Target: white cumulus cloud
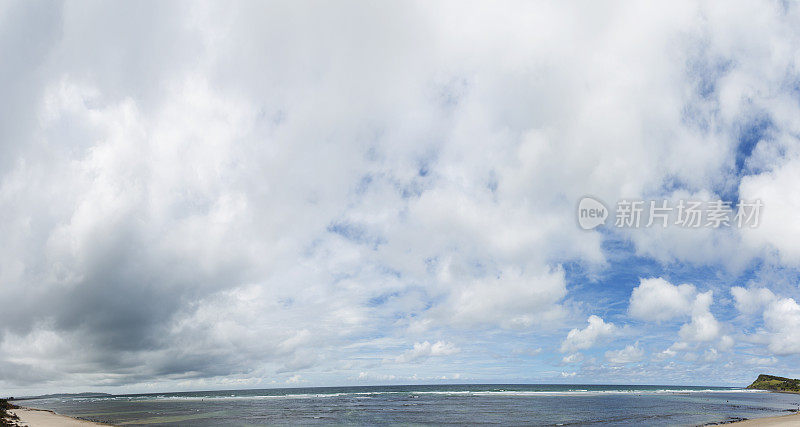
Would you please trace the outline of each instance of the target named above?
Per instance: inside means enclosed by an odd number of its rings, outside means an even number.
[[[761,313],[766,331],[758,331],[754,334],[766,336],[768,350],[778,355],[800,354],[800,305],[792,298],[781,298],[765,288],[754,288],[748,289],[740,287],[732,287],[731,291],[736,303],[736,307],[743,313],[748,314]]]
[[[587,319],[588,325],[582,329],[575,328],[569,331],[565,339],[563,340],[560,348],[561,352],[573,352],[579,350],[584,350],[592,347],[598,341],[613,336],[619,329],[612,323],[608,323],[598,316],[592,315]]]
[[[628,313],[635,318],[648,321],[666,321],[689,315],[692,311],[693,306],[697,293],[695,286],[690,284],[674,285],[662,278],[649,278],[640,280],[639,286],[633,289],[630,299]]]
[[[452,343],[443,341],[437,341],[431,344],[429,341],[414,343],[412,350],[411,348],[395,359],[400,363],[417,362],[425,361],[428,357],[453,355],[460,352],[460,349]]]
[[[632,345],[628,345],[624,348],[619,350],[611,350],[606,352],[605,355],[606,360],[613,364],[619,365],[638,362],[644,359],[644,350],[640,348],[638,342]]]

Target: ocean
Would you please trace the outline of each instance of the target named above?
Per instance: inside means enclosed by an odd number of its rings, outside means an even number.
[[[363,386],[236,390],[120,395],[93,398],[73,397],[21,400],[20,405],[51,410],[69,416],[121,425],[176,426],[184,425],[207,426],[236,426],[288,424],[326,424],[349,425],[399,424],[410,425],[454,424],[543,425],[607,425],[690,426],[729,422],[735,420],[785,414],[800,407],[800,395],[773,393],[721,387],[618,385],[530,385],[472,384],[454,385]]]

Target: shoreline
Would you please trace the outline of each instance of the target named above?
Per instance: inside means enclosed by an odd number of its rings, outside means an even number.
[[[12,413],[19,417],[17,421],[18,424],[30,427],[78,427],[101,426],[111,426],[114,424],[110,424],[80,419],[64,415],[58,414],[51,410],[31,408],[19,406],[17,409],[10,409],[8,412]],[[800,425],[800,412],[795,412],[790,414],[756,418],[726,423],[723,425],[733,425],[745,427],[783,427],[796,426]]]
[[[791,414],[767,417],[749,419],[741,421],[737,421],[729,424],[733,425],[746,427],[747,426],[770,427],[781,427],[796,426],[800,425],[800,413],[796,412]]]
[[[20,406],[16,409],[11,409],[8,411],[20,418],[17,422],[21,425],[25,425],[31,427],[77,427],[100,426],[108,426],[112,424],[107,424],[90,421],[59,414],[50,410],[30,408]]]

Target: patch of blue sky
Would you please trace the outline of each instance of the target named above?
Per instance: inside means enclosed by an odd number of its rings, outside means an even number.
[[[368,190],[374,179],[372,174],[365,174],[360,178],[355,190],[356,194],[364,194]]]
[[[734,209],[739,202],[739,187],[741,180],[744,176],[756,174],[763,172],[748,162],[758,144],[763,141],[770,140],[777,131],[776,126],[769,114],[762,112],[755,112],[749,117],[743,118],[734,131],[737,139],[733,159],[732,170],[721,178],[713,189],[725,202],[729,202]]]
[[[365,226],[347,221],[334,221],[327,227],[327,231],[331,233],[336,234],[352,242],[369,246],[375,249],[386,241],[383,237],[372,234]]]
[[[747,159],[751,156],[757,144],[762,140],[770,138],[775,129],[775,125],[771,117],[765,113],[761,113],[741,125],[739,132],[738,143],[736,148],[735,167],[736,175],[741,176],[747,174],[752,174],[760,172],[751,169],[747,163]]]
[[[374,307],[382,305],[388,302],[392,298],[400,296],[400,292],[390,292],[386,293],[370,298],[367,302],[367,306]]]
[[[627,240],[609,236],[602,242],[608,265],[598,273],[577,262],[568,262],[563,264],[568,288],[573,298],[580,303],[584,303],[593,309],[592,313],[613,320],[628,320],[627,312],[631,291],[638,286],[641,279],[660,277],[676,285],[686,283],[694,285],[699,292],[714,291],[715,300],[725,300],[730,298],[727,289],[731,286],[744,286],[755,277],[761,265],[756,264],[740,272],[732,273],[720,265],[702,265],[680,262],[662,263],[648,257],[637,254],[634,244]],[[730,304],[724,305],[716,304],[714,309],[721,309],[727,317]]]

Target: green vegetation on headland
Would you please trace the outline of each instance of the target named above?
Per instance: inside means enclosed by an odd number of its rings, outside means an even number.
[[[800,380],[781,377],[763,374],[761,374],[752,384],[747,387],[747,389],[754,389],[775,391],[800,393]]]
[[[17,409],[18,407],[10,403],[5,399],[0,399],[0,426],[4,427],[11,426],[18,426],[19,418],[15,415],[7,411],[13,409]]]

